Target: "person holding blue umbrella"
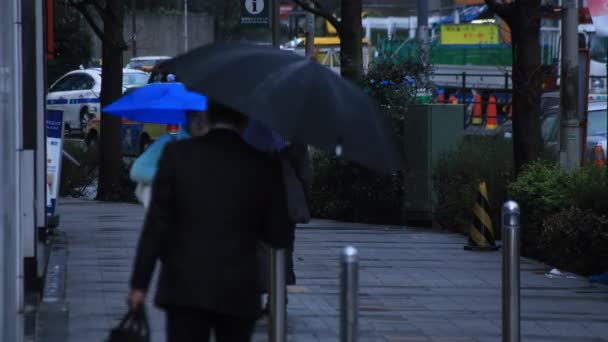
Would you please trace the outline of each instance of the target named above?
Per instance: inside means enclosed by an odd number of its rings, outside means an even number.
[[[147,210],[151,195],[151,188],[157,169],[158,162],[166,144],[172,141],[186,139],[191,137],[204,135],[209,129],[204,114],[207,108],[207,98],[200,94],[188,91],[183,84],[176,82],[174,75],[168,75],[169,83],[154,83],[135,90],[102,109],[103,112],[131,120],[141,122],[163,124],[180,124],[177,134],[167,133],[161,136],[136,159],[131,168],[130,177],[137,185],[135,195]]]
[[[158,163],[164,149],[165,145],[172,141],[187,139],[204,135],[209,131],[209,126],[203,111],[185,111],[186,124],[180,126],[177,134],[167,133],[161,136],[140,155],[134,162],[130,171],[130,177],[137,185],[135,192],[136,196],[140,202],[147,209],[150,203],[152,184],[158,168]]]

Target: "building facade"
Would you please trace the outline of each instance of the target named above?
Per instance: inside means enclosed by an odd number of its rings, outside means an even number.
[[[44,19],[44,2],[35,0],[2,0],[0,4],[0,11],[3,15],[0,25],[0,134],[1,138],[0,153],[0,341],[24,341],[25,331],[24,316],[33,317],[31,308],[36,307],[36,303],[29,302],[28,298],[40,298],[44,263],[42,248],[38,241],[38,230],[46,226],[46,166],[44,97],[45,93],[44,78]]]
[[[0,13],[3,13],[4,20],[0,21],[0,133],[2,141],[0,145],[0,290],[0,341],[21,341],[23,331],[22,318],[18,313],[23,306],[23,284],[20,272],[21,262],[18,222],[19,198],[18,192],[19,178],[18,150],[21,113],[21,55],[19,15],[19,0],[5,0],[0,2]]]

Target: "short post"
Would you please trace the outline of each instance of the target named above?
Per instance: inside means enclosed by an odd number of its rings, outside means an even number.
[[[463,98],[463,105],[464,103],[463,110],[463,128],[467,128],[469,120],[468,121],[467,114],[467,105],[465,102],[465,98],[466,98],[465,94],[466,84],[466,72],[462,72],[462,86],[461,90]]]
[[[357,318],[358,314],[358,252],[356,248],[352,246],[348,246],[343,249],[341,257],[341,283],[340,306],[340,315],[341,319],[340,326],[340,342],[356,342],[358,338]]]
[[[502,302],[502,330],[503,342],[520,342],[520,235],[520,209],[518,204],[513,201],[508,201],[503,205],[502,218],[503,261],[502,284],[502,293],[503,297]]]
[[[285,249],[276,249],[272,248],[270,251],[270,275],[271,277],[269,293],[270,299],[270,313],[269,336],[269,342],[286,342],[286,329],[287,325],[286,318],[286,260],[286,253]]]

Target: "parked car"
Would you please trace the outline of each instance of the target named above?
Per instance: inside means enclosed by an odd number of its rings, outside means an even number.
[[[72,71],[66,74],[56,81],[49,89],[47,96],[47,109],[61,110],[64,114],[64,122],[66,134],[70,134],[76,132],[84,132],[89,121],[99,115],[101,84],[101,68],[92,68]],[[146,84],[149,78],[148,74],[139,70],[127,69],[123,69],[123,83],[122,81],[123,92],[129,88]]]
[[[141,57],[137,57],[131,58],[129,62],[126,66],[126,68],[136,69],[148,72],[152,71],[152,69],[161,63],[166,60],[171,59],[171,57],[167,56],[143,56]]]
[[[606,102],[591,102],[588,107],[587,133],[586,146],[586,156],[587,160],[591,160],[592,153],[595,146],[599,144],[604,149],[604,157],[607,158],[608,151],[607,146],[607,135],[608,128],[607,123],[608,119],[607,106]],[[542,120],[542,128],[543,139],[550,152],[557,158],[559,151],[560,112],[558,105],[548,109]]]

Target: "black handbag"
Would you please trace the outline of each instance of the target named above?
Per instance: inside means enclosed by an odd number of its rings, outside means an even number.
[[[110,335],[107,342],[150,342],[150,329],[146,313],[143,304],[138,310],[127,312],[121,321],[119,325],[111,330]]]

